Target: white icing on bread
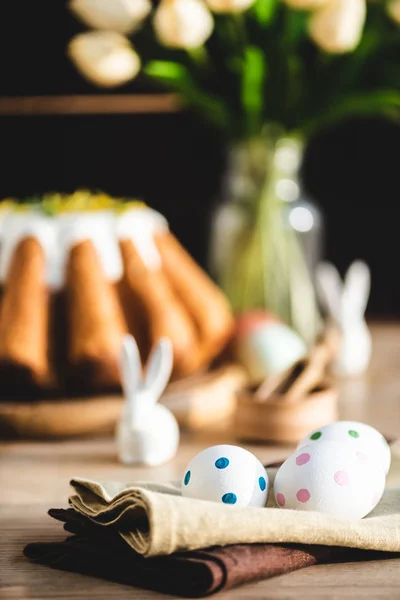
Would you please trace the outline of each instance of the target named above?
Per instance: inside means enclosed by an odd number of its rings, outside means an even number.
[[[168,230],[168,224],[165,218],[161,214],[146,207],[142,207],[128,210],[117,217],[117,235],[120,240],[127,239],[132,240],[144,263],[150,270],[155,270],[161,268],[161,257],[155,244],[154,237],[155,233],[160,232],[164,232]]]
[[[20,211],[10,212],[3,217],[1,231],[0,276],[0,281],[4,282],[7,278],[8,273],[14,252],[17,247],[22,240],[31,237],[37,239],[44,251],[46,258],[46,281],[49,279],[51,259],[57,252],[57,240],[56,229],[54,226],[53,219],[36,210],[32,210],[28,212]]]
[[[58,234],[61,251],[60,270],[63,282],[67,260],[70,250],[73,246],[87,240],[91,241],[99,257],[105,276],[111,281],[115,282],[121,279],[123,272],[123,267],[122,260],[115,232],[115,214],[111,211],[99,211],[83,213],[67,213],[61,214],[58,218]]]
[[[115,282],[121,279],[123,272],[123,265],[119,245],[119,239],[131,239],[148,269],[158,269],[161,265],[161,258],[154,242],[154,233],[168,231],[168,223],[161,214],[145,206],[140,206],[118,213],[112,210],[106,210],[59,213],[55,216],[47,216],[38,208],[13,211],[3,211],[0,217],[0,240],[1,244],[0,261],[0,282],[5,283],[14,252],[20,242],[27,237],[34,237],[41,245],[46,255],[46,283],[53,291],[62,288],[65,282],[66,265],[71,248],[84,241],[91,240],[99,257],[104,273],[109,280]]]

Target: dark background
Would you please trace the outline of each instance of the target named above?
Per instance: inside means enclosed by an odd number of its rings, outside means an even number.
[[[9,195],[20,197],[52,190],[72,191],[78,187],[101,189],[111,194],[141,197],[168,217],[172,228],[195,257],[205,265],[206,259],[208,225],[212,209],[217,201],[221,176],[224,170],[225,150],[223,140],[191,114],[184,112],[177,114],[151,115],[41,116],[0,116],[0,198]],[[400,280],[398,274],[400,175],[400,126],[380,119],[362,119],[344,123],[333,129],[323,132],[309,144],[304,167],[304,185],[323,211],[326,219],[326,256],[337,264],[342,272],[353,258],[364,258],[372,268],[373,288],[369,309],[370,316],[391,317],[400,315]],[[0,96],[16,96],[100,93],[77,74],[65,55],[66,42],[82,27],[67,13],[64,0],[11,2],[0,8]],[[148,85],[140,79],[115,91],[127,93],[148,91]]]

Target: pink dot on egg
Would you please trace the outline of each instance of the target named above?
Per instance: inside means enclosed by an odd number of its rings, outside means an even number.
[[[297,466],[301,466],[309,462],[311,457],[310,458],[310,454],[306,453],[303,453],[296,457],[296,464]]]
[[[340,470],[342,471],[337,471],[334,475],[334,479],[337,484],[341,486],[346,486],[349,482],[349,477],[346,471]]]
[[[356,453],[358,458],[360,462],[365,463],[367,463],[368,462],[368,458],[365,453],[361,452],[362,451],[357,451]]]
[[[306,502],[310,499],[310,492],[306,489],[300,489],[296,494],[296,496],[299,502],[305,503]]]
[[[280,506],[284,506],[286,501],[284,494],[280,493],[278,493],[276,497],[277,502]]]

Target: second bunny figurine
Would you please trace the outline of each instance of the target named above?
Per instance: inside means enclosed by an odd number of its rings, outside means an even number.
[[[154,347],[149,358],[145,372],[143,372],[138,348],[135,339],[130,335],[126,335],[123,340],[121,360],[121,378],[125,400],[116,436],[119,459],[126,464],[142,464],[148,466],[156,466],[166,462],[174,457],[177,451],[179,443],[179,427],[174,415],[164,406],[157,403],[168,382],[171,374],[173,363],[173,357],[172,344],[168,338],[161,338]]]
[[[365,262],[359,260],[352,263],[346,274],[344,282],[343,283],[335,266],[327,262],[321,263],[318,267],[316,275],[317,287],[320,299],[331,319],[342,332],[342,341],[340,350],[334,366],[336,373],[341,376],[361,375],[367,368],[370,361],[372,347],[371,336],[364,316],[370,293],[370,269]]]

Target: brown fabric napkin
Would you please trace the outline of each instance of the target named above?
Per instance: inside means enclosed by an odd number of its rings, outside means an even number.
[[[242,508],[182,497],[179,484],[168,483],[164,484],[148,483],[126,484],[115,482],[100,483],[82,479],[74,479],[71,483],[76,493],[69,498],[71,508],[101,526],[116,528],[122,538],[132,549],[146,557],[163,555],[215,546],[256,543],[289,543],[334,546],[393,552],[400,552],[400,443],[395,443],[393,447],[392,468],[387,480],[387,487],[381,501],[372,513],[362,520],[348,520],[320,513],[274,508],[272,492],[269,508]],[[275,471],[269,469],[269,477],[273,479]]]
[[[49,515],[65,523],[65,529],[74,535],[61,543],[31,544],[25,548],[25,554],[31,559],[58,569],[82,573],[186,597],[199,597],[255,580],[267,578],[321,562],[331,562],[339,560],[365,560],[371,558],[387,558],[384,552],[365,552],[355,548],[367,548],[400,550],[400,442],[392,446],[392,468],[389,474],[384,498],[372,515],[361,521],[346,521],[319,514],[270,508],[262,509],[236,509],[216,504],[181,498],[178,485],[140,484],[129,486],[117,483],[100,484],[77,479],[73,483],[76,493],[70,499],[73,510],[51,510]],[[321,540],[312,545],[281,543],[311,540]],[[248,543],[237,543],[242,536]],[[333,542],[340,539],[342,548]],[[261,533],[255,530],[258,521]],[[240,524],[240,514],[244,523]]]
[[[33,561],[58,569],[75,572],[165,593],[187,597],[202,597],[252,581],[271,577],[332,559],[344,552],[342,549],[331,548],[320,546],[291,546],[248,544],[221,547],[175,554],[163,557],[145,558],[134,551],[126,544],[112,527],[100,527],[81,515],[72,510],[52,509],[49,513],[52,517],[65,522],[64,528],[74,535],[59,543],[39,543],[29,544],[25,549],[25,555]]]

